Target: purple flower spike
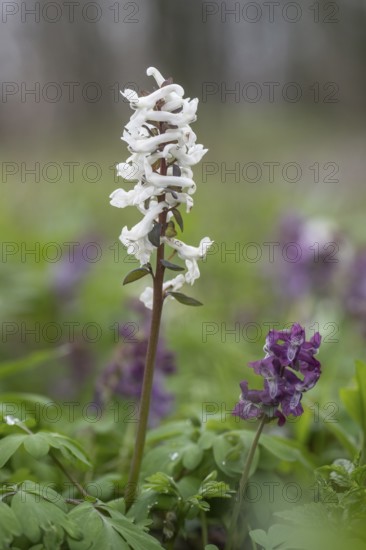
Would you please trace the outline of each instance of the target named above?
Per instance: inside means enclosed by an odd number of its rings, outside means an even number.
[[[277,419],[279,427],[284,424],[288,416],[299,416],[304,412],[301,403],[302,395],[316,384],[321,372],[320,362],[314,357],[321,345],[321,337],[319,333],[315,333],[307,342],[304,328],[296,322],[291,328],[280,331],[272,330],[267,335],[264,350],[266,354],[264,358],[248,364],[263,380],[263,390],[249,390],[247,381],[242,381],[240,385],[242,392],[240,398],[233,411],[233,415],[238,416],[243,419],[259,418],[265,415],[270,419]]]
[[[295,212],[286,214],[280,221],[278,230],[275,234],[279,245],[277,261],[267,266],[267,275],[272,281],[274,276],[278,282],[277,286],[279,293],[283,300],[289,300],[303,298],[314,294],[319,297],[328,296],[340,273],[341,262],[343,262],[343,255],[350,251],[349,245],[345,237],[333,221],[322,218],[315,218],[305,219]],[[331,254],[332,250],[337,252]]]
[[[137,403],[139,403],[145,366],[145,360],[148,343],[148,330],[150,318],[150,313],[138,301],[130,303],[131,308],[139,315],[138,334],[130,329],[136,325],[126,322],[121,328],[120,333],[122,344],[117,347],[114,358],[101,373],[96,383],[94,402],[103,409],[113,397],[119,397]],[[156,367],[152,391],[149,420],[150,428],[158,425],[162,419],[171,413],[174,403],[174,396],[165,389],[165,379],[176,372],[176,362],[174,353],[167,349],[163,338],[161,337],[158,344],[156,356]]]

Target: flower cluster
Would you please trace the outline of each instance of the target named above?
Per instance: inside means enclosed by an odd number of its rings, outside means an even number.
[[[97,381],[94,400],[98,406],[103,407],[110,401],[111,397],[118,397],[138,403],[140,399],[148,339],[150,316],[141,303],[132,303],[132,307],[139,316],[139,332],[131,337],[131,327],[128,323],[122,326],[120,332],[121,340],[126,343],[120,345],[116,351],[115,357],[105,368]],[[175,354],[166,348],[164,339],[160,337],[157,349],[156,364],[151,399],[151,407],[149,419],[150,426],[155,426],[171,412],[174,399],[173,395],[166,391],[164,383],[166,376],[176,373]]]
[[[240,385],[242,392],[239,402],[235,406],[233,414],[244,419],[259,418],[265,415],[270,419],[278,418],[278,425],[283,425],[288,415],[299,416],[304,412],[301,403],[303,393],[309,390],[316,384],[321,372],[321,366],[319,362],[314,356],[318,351],[321,341],[321,336],[316,332],[309,342],[305,340],[305,330],[296,322],[290,329],[281,331],[271,330],[267,335],[264,350],[266,354],[263,359],[248,364],[256,373],[264,378],[263,390],[249,390],[247,381],[242,381]]]
[[[97,235],[90,235],[89,238],[84,238],[78,242],[72,243],[67,243],[73,245],[72,249],[64,252],[59,262],[52,264],[51,281],[51,287],[60,307],[69,306],[73,305],[77,297],[78,288],[86,276],[92,264],[87,258],[86,249],[89,244],[94,243],[97,245],[99,240]]]
[[[365,248],[358,251],[355,255],[348,272],[348,284],[346,289],[345,302],[345,309],[353,318],[358,319],[365,324],[366,316],[366,248]]]
[[[137,180],[134,188],[128,191],[117,189],[110,195],[111,205],[121,208],[128,206],[136,206],[143,215],[143,219],[130,229],[123,227],[120,239],[129,254],[133,254],[140,262],[141,266],[149,264],[151,255],[155,247],[163,243],[171,246],[181,259],[185,261],[187,273],[166,282],[164,290],[178,291],[184,283],[193,284],[200,274],[197,260],[203,258],[212,242],[208,237],[203,238],[198,247],[190,246],[175,238],[176,234],[173,218],[182,226],[180,213],[176,209],[183,203],[188,214],[193,205],[192,196],[196,189],[193,179],[192,166],[198,163],[206,152],[202,145],[196,143],[196,136],[189,125],[196,120],[198,99],[183,98],[184,92],[182,87],[173,83],[171,79],[165,80],[157,69],[150,67],[146,74],[154,77],[159,89],[147,94],[138,95],[134,90],[126,89],[122,94],[129,102],[134,113],[125,128],[122,138],[127,144],[131,155],[126,161],[117,165],[117,174],[127,180]],[[147,307],[151,308],[152,289],[146,289],[141,298]],[[163,218],[162,227],[158,226],[158,242],[151,237],[151,232]]]
[[[278,287],[287,297],[296,299],[313,294],[320,296],[328,295],[340,266],[340,251],[347,254],[348,247],[344,241],[344,237],[334,223],[327,219],[321,218],[304,219],[296,213],[288,213],[281,221],[278,237],[281,253],[282,261],[276,262],[275,267],[280,283]],[[271,265],[271,277],[274,265]]]

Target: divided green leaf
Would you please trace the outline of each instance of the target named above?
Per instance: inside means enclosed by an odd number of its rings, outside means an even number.
[[[163,550],[158,541],[145,532],[119,512],[111,508],[107,505],[102,505],[95,507],[91,504],[87,502],[77,506],[67,515],[83,530],[84,536],[83,540],[77,540],[70,538],[68,540],[70,550],[113,550],[117,549],[122,550]]]
[[[46,549],[58,548],[60,542],[62,543],[66,534],[72,539],[80,539],[82,536],[82,531],[62,507],[63,500],[61,495],[57,495],[59,500],[55,502],[47,500],[45,491],[40,491],[36,494],[27,491],[21,486],[19,491],[13,497],[11,503],[11,509],[16,516],[21,526],[22,533],[33,543],[38,543],[42,541]]]
[[[0,440],[0,468],[4,466],[7,462],[19,448],[23,444],[26,451],[32,456],[37,459],[41,458],[49,453],[50,448],[58,449],[66,460],[83,468],[92,466],[91,465],[81,446],[75,441],[61,434],[45,432],[39,432],[35,434],[12,434],[5,437]]]
[[[0,502],[0,550],[10,548],[10,545],[14,537],[21,535],[22,531],[21,525],[13,511],[9,506],[2,502]]]

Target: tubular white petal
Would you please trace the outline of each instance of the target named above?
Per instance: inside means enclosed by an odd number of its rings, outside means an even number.
[[[126,226],[122,229],[121,237],[126,241],[131,241],[133,242],[141,239],[147,235],[151,230],[153,226],[153,222],[162,211],[167,206],[165,202],[162,202],[158,204],[151,206],[147,212],[142,220],[129,230]]]
[[[113,192],[110,196],[111,201],[110,202],[111,205],[120,208],[124,208],[127,206],[136,206],[143,207],[144,202],[155,194],[156,190],[153,186],[148,186],[138,183],[133,190],[127,192],[122,189],[118,189]],[[143,213],[145,213],[146,209],[143,209]]]
[[[126,88],[124,91],[120,91],[121,95],[127,99],[129,101],[134,101],[138,100],[138,95],[136,91],[131,89]]]
[[[188,259],[184,262],[186,263],[187,271],[185,278],[187,283],[193,285],[194,281],[200,277],[200,273],[197,261],[194,259],[190,260]]]
[[[133,241],[126,236],[126,232],[127,228],[123,228],[119,239],[126,248],[129,255],[133,255],[140,261],[140,265],[144,265],[150,261],[150,257],[155,247],[149,241],[147,236],[141,238]]]
[[[125,208],[126,206],[130,206],[132,203],[132,198],[134,194],[134,190],[131,190],[127,192],[125,190],[121,189],[117,189],[111,193],[110,198],[110,204],[118,208]]]
[[[179,257],[185,260],[188,259],[201,259],[206,256],[207,251],[213,243],[208,237],[204,237],[200,242],[199,246],[195,247],[188,245],[181,241],[177,239],[170,239],[166,238],[164,239],[166,243],[177,251]]]
[[[123,163],[120,163],[116,166],[117,170],[117,176],[121,177],[126,180],[134,180],[139,179],[139,170],[140,172],[139,166],[135,163],[130,164],[126,162],[121,162]]]
[[[165,80],[165,79],[162,75],[159,70],[154,67],[148,67],[146,71],[146,74],[149,76],[153,76],[158,86],[161,87]]]
[[[172,207],[177,206],[180,204],[186,204],[186,211],[188,214],[193,206],[194,202],[192,197],[186,193],[176,193],[177,197],[176,199],[174,198],[172,194],[168,193],[167,194],[165,199],[168,205]]]
[[[169,290],[174,292],[179,290],[183,286],[185,282],[185,278],[183,274],[179,274],[179,275],[172,279],[167,281],[163,285],[163,290],[164,292]],[[153,290],[151,286],[147,286],[140,296],[140,301],[142,301],[147,308],[152,309],[153,303]],[[174,297],[169,297],[172,298]]]
[[[146,96],[136,97],[129,98],[131,107],[138,109],[149,109],[153,108],[157,101],[164,99],[173,94],[181,98],[183,97],[184,93],[184,89],[180,86],[176,84],[171,84],[159,89]]]
[[[154,185],[163,189],[170,186],[189,187],[196,186],[192,179],[180,176],[165,175],[161,175],[153,171],[151,165],[145,160],[145,173],[146,181]]]
[[[144,304],[146,308],[152,310],[153,306],[153,288],[151,287],[146,287],[144,291],[141,294],[139,300]]]
[[[207,236],[200,241],[200,245],[197,247],[190,246],[177,239],[172,239],[164,238],[163,240],[178,252],[178,256],[185,261],[187,270],[186,277],[186,282],[192,285],[196,279],[198,279],[200,275],[197,260],[204,258],[209,248],[213,243]]]
[[[176,141],[180,139],[181,135],[180,131],[169,131],[169,129],[166,133],[144,139],[136,139],[132,138],[128,141],[130,152],[139,153],[151,153],[158,149],[161,144],[167,143],[171,141]]]

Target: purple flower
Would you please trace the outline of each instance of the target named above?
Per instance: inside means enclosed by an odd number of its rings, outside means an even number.
[[[277,331],[272,329],[267,335],[264,350],[266,354],[264,358],[248,364],[255,373],[263,377],[263,390],[249,390],[247,381],[242,381],[240,385],[242,392],[240,398],[233,411],[233,415],[244,419],[259,418],[265,415],[270,419],[277,418],[280,426],[284,424],[288,415],[299,416],[304,412],[301,403],[303,393],[309,390],[316,384],[321,372],[321,366],[318,360],[314,357],[320,347],[321,337],[319,333],[315,333],[311,340],[306,342],[305,330],[296,322],[290,329]]]
[[[138,402],[140,398],[145,365],[145,360],[148,342],[148,332],[150,313],[138,302],[134,302],[130,305],[139,314],[140,320],[138,324],[126,323],[120,328],[121,344],[117,349],[115,357],[102,373],[97,381],[94,401],[102,408],[115,395],[127,400]],[[164,341],[161,337],[157,346],[156,365],[152,391],[149,421],[151,426],[159,425],[160,420],[165,417],[171,412],[174,399],[172,394],[168,393],[164,386],[165,378],[176,371],[175,360],[175,355],[166,349]],[[138,327],[138,331],[131,331],[131,326]]]
[[[340,266],[340,252],[345,250],[345,238],[340,233],[335,224],[328,220],[320,218],[306,220],[296,214],[288,214],[281,220],[278,234],[275,240],[277,245],[274,251],[274,259],[271,264],[271,270],[268,274],[269,277],[276,276],[280,283],[278,287],[288,297],[298,297],[314,294],[323,296],[329,294]]]
[[[345,297],[345,307],[348,313],[355,319],[365,322],[366,316],[366,249],[362,249],[357,253],[349,270],[347,289]]]
[[[83,280],[95,261],[95,254],[98,253],[99,245],[97,239],[91,235],[91,239],[82,239],[81,241],[69,243],[69,246],[65,249],[59,262],[54,266],[51,285],[60,304],[67,302],[71,302],[76,298],[78,287]]]

